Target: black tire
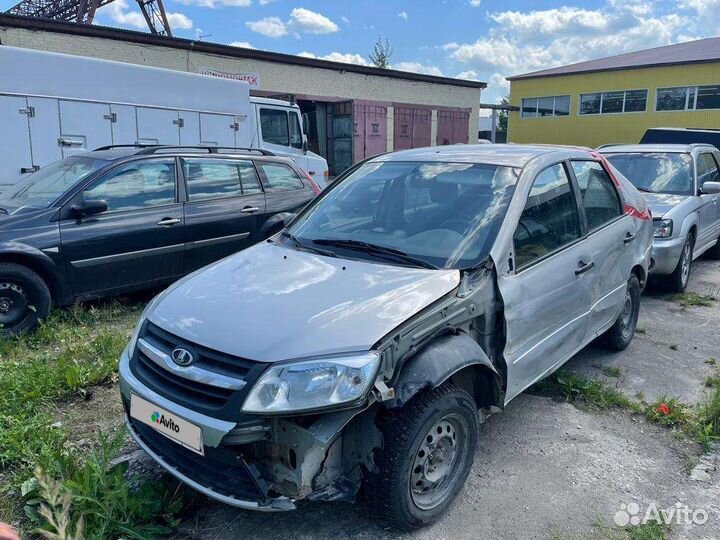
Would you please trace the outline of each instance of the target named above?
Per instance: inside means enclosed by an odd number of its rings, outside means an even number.
[[[662,283],[665,289],[672,292],[680,293],[684,292],[689,282],[690,273],[692,269],[694,241],[693,235],[689,233],[683,246],[681,256],[674,271],[669,275],[663,276]]]
[[[641,289],[637,276],[633,275],[628,280],[625,303],[623,309],[612,327],[602,335],[601,340],[602,344],[611,349],[619,351],[624,350],[630,343],[634,336],[639,316]]]
[[[33,330],[40,320],[46,319],[49,314],[52,304],[51,293],[46,283],[36,272],[22,265],[13,263],[0,263],[0,336],[6,337],[16,335]]]
[[[471,396],[454,385],[447,384],[433,390],[421,393],[400,409],[392,412],[380,422],[384,440],[384,447],[375,458],[380,472],[367,476],[365,486],[365,499],[374,514],[390,522],[400,529],[411,530],[430,524],[446,511],[462,488],[469,473],[477,446],[478,428],[478,413],[476,404]],[[434,482],[434,488],[426,485]]]

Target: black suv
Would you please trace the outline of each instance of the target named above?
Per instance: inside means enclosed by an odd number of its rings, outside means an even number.
[[[185,274],[246,247],[278,231],[287,217],[307,204],[320,189],[292,160],[259,150],[194,147],[142,146],[113,146],[69,157],[50,165],[0,193],[0,333],[7,335],[29,330],[48,314],[52,305],[66,305],[82,300],[167,284]]]

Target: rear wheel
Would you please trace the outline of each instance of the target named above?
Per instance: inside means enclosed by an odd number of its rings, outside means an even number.
[[[613,325],[601,338],[602,343],[611,349],[620,351],[625,349],[633,339],[637,325],[639,314],[641,290],[637,276],[632,275],[627,284],[625,299],[623,305],[622,311]]]
[[[393,412],[383,423],[384,446],[377,457],[379,473],[371,475],[366,482],[366,500],[375,512],[398,527],[407,530],[415,529],[431,523],[444,513],[462,488],[469,473],[477,445],[478,427],[478,416],[477,407],[472,397],[462,390],[452,385],[444,385],[431,391],[418,395],[401,409]]]
[[[5,336],[16,335],[34,329],[39,320],[47,318],[51,307],[51,295],[46,283],[38,274],[26,267],[15,263],[1,263],[0,268],[0,335]]]
[[[667,289],[674,292],[684,292],[689,282],[689,278],[692,267],[693,251],[693,235],[689,234],[683,246],[680,258],[677,265],[672,274],[664,277],[663,282]]]

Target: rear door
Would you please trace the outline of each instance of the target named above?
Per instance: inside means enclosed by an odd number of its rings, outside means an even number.
[[[69,101],[60,100],[59,107],[61,132],[59,140],[64,158],[74,154],[93,150],[100,147],[113,144],[112,129],[112,116],[109,104]]]
[[[257,160],[256,164],[264,186],[266,199],[266,206],[264,220],[269,219],[272,215],[283,212],[297,212],[313,199],[315,194],[311,187],[301,178],[297,171],[287,164],[275,162]]]
[[[634,262],[634,243],[636,239],[636,229],[632,218],[623,211],[622,199],[614,183],[600,163],[589,161],[572,161],[570,170],[574,175],[577,183],[581,205],[587,227],[587,236],[584,241],[595,266],[591,280],[593,287],[592,310],[589,317],[589,329],[591,333],[598,333],[612,324],[624,302],[627,284]]]
[[[11,184],[16,182],[27,174],[33,172],[33,163],[31,151],[27,98],[10,96],[0,96],[0,146],[5,154],[4,158],[0,160],[0,184]]]
[[[62,250],[68,263],[67,270],[76,295],[92,295],[121,289],[151,286],[183,274],[183,257],[184,245],[182,204],[177,201],[176,163],[174,158],[152,158],[141,161],[133,161],[119,166],[104,174],[64,207],[60,224]],[[70,207],[83,201],[99,199],[107,202],[108,210],[103,213],[77,220],[70,211]]]
[[[200,113],[200,144],[207,146],[230,147],[235,147],[236,143],[236,133],[239,125],[234,116],[208,113]]]
[[[527,387],[559,366],[588,341],[588,314],[591,310],[594,275],[596,271],[592,255],[583,241],[581,219],[575,191],[565,165],[560,163],[542,170],[535,178],[525,203],[525,208],[514,232],[514,273],[498,276],[498,283],[504,303],[507,332],[506,359],[508,363],[508,401]]]
[[[142,107],[137,107],[136,111],[137,117],[137,131],[138,143],[147,144],[176,145],[180,145],[180,119],[177,111]]]
[[[212,158],[182,158],[183,174],[187,188],[187,201],[184,205],[185,233],[185,271],[189,272],[243,249],[255,242],[266,208],[265,197],[255,168],[251,160]]]

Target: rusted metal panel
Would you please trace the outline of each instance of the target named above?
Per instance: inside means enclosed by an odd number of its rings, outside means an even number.
[[[365,104],[355,103],[354,108],[354,155],[355,161],[357,161],[385,152],[387,144],[387,107],[381,105]]]
[[[394,149],[398,150],[430,146],[431,138],[431,123],[432,111],[428,108],[396,106],[394,116]]]
[[[436,145],[448,145],[462,143],[467,145],[469,136],[469,126],[470,112],[466,110],[446,110],[438,110],[437,117],[437,132]]]

